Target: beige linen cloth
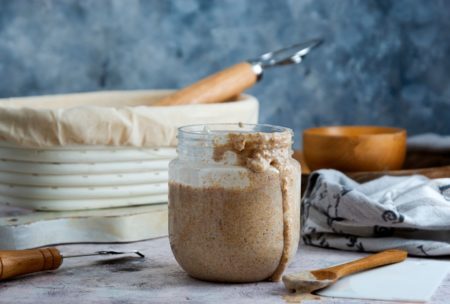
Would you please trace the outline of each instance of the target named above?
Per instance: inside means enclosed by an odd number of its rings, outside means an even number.
[[[167,147],[176,145],[176,131],[179,126],[200,123],[223,123],[234,122],[257,123],[258,115],[258,102],[253,96],[243,95],[235,102],[212,104],[172,106],[167,107],[151,106],[152,102],[168,94],[171,91],[128,91],[86,93],[20,98],[0,99],[0,141],[24,147],[36,147],[45,148],[59,146],[86,145],[147,147]]]

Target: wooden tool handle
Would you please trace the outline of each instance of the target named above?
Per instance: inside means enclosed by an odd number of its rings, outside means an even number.
[[[331,272],[335,273],[338,279],[347,275],[381,266],[395,263],[403,261],[407,258],[407,252],[402,250],[394,250],[388,250],[354,261],[344,264],[320,270],[322,272]],[[314,270],[312,273],[314,274]]]
[[[62,262],[62,257],[59,251],[55,248],[38,248],[40,249],[26,250],[20,250],[0,251],[0,280],[41,271],[58,269]]]
[[[257,76],[253,70],[251,64],[247,62],[242,62],[203,79],[168,96],[151,104],[157,106],[177,105],[186,104],[215,103],[223,102],[229,100],[230,98],[238,95],[248,88],[254,85],[257,80]]]

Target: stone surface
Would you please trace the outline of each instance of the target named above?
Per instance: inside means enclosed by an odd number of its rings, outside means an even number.
[[[224,1],[190,0],[140,0],[53,1],[1,0],[0,8],[0,97],[117,89],[178,88],[229,65],[264,52],[317,36],[323,37],[327,42],[310,56],[302,66],[281,68],[267,72],[263,81],[250,91],[262,102],[261,121],[288,126],[299,132],[307,127],[329,124],[382,124],[406,127],[410,133],[431,132],[450,133],[450,95],[450,42],[447,35],[450,30],[450,1],[395,0],[343,1],[322,0],[250,1],[228,0]]]
[[[81,259],[66,259],[59,271],[37,274],[4,282],[0,286],[0,303],[92,303],[96,304],[105,303],[286,303],[295,299],[284,287],[281,283],[264,282],[248,284],[219,284],[200,281],[190,278],[178,265],[172,255],[167,237],[148,241],[123,245],[68,245],[59,247],[63,254],[85,253],[104,249],[125,250],[137,249],[146,254],[146,258],[125,257],[120,259],[92,257]],[[319,268],[341,263],[364,256],[359,253],[338,251],[307,246],[301,246],[292,265],[288,268],[288,272]],[[359,304],[368,303],[385,304],[389,302],[330,298],[322,298],[316,301],[302,300],[302,304],[310,303],[325,304]],[[450,274],[433,297],[432,304],[447,304],[450,296]]]

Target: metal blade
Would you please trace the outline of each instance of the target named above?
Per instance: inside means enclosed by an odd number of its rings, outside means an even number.
[[[315,47],[319,46],[323,41],[322,39],[315,39],[305,42],[293,45],[292,46],[275,51],[266,53],[255,59],[248,61],[254,65],[259,65],[263,69],[270,67],[277,66],[292,64],[296,64],[300,63],[305,56]]]
[[[132,251],[126,251],[122,252],[118,251],[99,251],[92,253],[87,254],[83,254],[73,255],[63,256],[63,258],[68,258],[85,257],[89,256],[106,255],[118,255],[131,254],[135,254],[142,258],[143,258],[146,256],[140,252],[136,250]]]

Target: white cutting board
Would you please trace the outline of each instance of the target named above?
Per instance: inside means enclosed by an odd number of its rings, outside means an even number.
[[[167,204],[141,206],[64,212],[41,212],[9,207],[0,205],[0,250],[24,249],[57,244],[78,243],[114,243],[139,241],[168,235],[168,213]]]
[[[425,302],[430,301],[432,296],[436,290],[450,271],[450,261],[413,258],[409,258],[403,262],[359,273],[343,278],[331,286],[316,293],[321,296],[344,298],[350,298],[393,301]]]

